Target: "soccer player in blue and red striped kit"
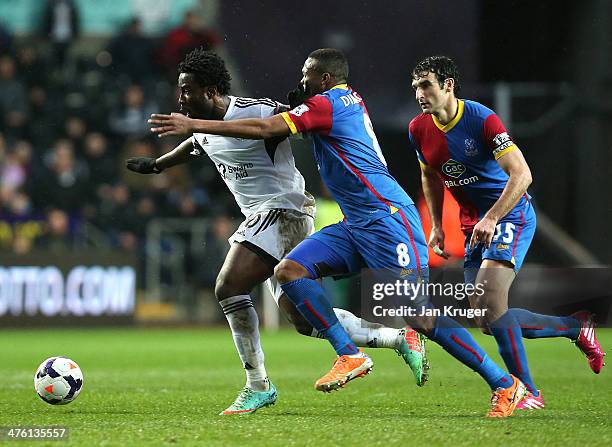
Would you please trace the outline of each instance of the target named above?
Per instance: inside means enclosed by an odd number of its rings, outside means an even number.
[[[366,375],[372,367],[373,361],[352,342],[334,314],[329,298],[317,279],[324,276],[358,273],[363,267],[393,272],[412,272],[415,279],[426,281],[428,260],[427,247],[419,216],[411,199],[389,173],[362,98],[347,84],[348,63],[343,53],[335,49],[322,49],[311,52],[302,69],[302,85],[309,98],[290,111],[270,118],[227,121],[194,120],[178,114],[152,116],[153,131],[160,136],[200,132],[252,139],[286,136],[300,132],[309,133],[313,140],[314,154],[323,180],[345,215],[344,221],[324,228],[304,240],[277,265],[275,274],[286,294],[309,323],[330,342],[338,356],[332,370],[315,383],[316,390],[327,391],[340,388],[352,379]],[[415,319],[411,324],[441,346],[457,359],[482,376],[493,391],[491,417],[505,417],[511,415],[526,389],[520,380],[504,371],[491,360],[465,328],[447,316],[428,316]]]
[[[464,269],[466,282],[484,285],[483,296],[470,298],[471,307],[486,309],[485,318],[477,321],[483,332],[495,336],[500,354],[509,370],[526,385],[528,392],[517,409],[539,409],[544,407],[543,396],[531,377],[522,338],[566,337],[575,342],[577,347],[585,354],[592,370],[598,374],[603,366],[603,352],[596,338],[592,313],[581,311],[567,317],[561,317],[537,314],[524,309],[508,308],[508,291],[523,262],[535,232],[536,216],[527,188],[531,182],[531,172],[521,152],[512,139],[498,116],[490,109],[474,101],[457,99],[460,88],[459,73],[454,62],[446,56],[433,56],[420,61],[412,71],[412,86],[423,113],[412,120],[409,126],[409,136],[421,166],[423,191],[428,205],[432,226],[429,244],[439,256],[448,257],[444,250],[444,233],[442,228],[443,188],[447,187],[460,206],[461,229],[466,236]]]

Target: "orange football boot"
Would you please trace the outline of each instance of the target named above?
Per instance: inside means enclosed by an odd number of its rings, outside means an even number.
[[[342,355],[337,358],[331,370],[324,376],[319,379],[315,384],[315,389],[321,391],[328,392],[342,388],[348,382],[356,378],[364,376],[372,371],[373,363],[372,359],[359,348],[358,353],[351,355]]]
[[[491,400],[491,409],[488,413],[486,417],[497,418],[507,417],[513,414],[514,411],[519,403],[525,395],[526,391],[525,385],[517,378],[511,374],[514,383],[508,388],[497,388],[493,393]]]

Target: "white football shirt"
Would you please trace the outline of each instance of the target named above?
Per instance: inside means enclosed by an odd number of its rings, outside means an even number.
[[[311,195],[305,191],[305,183],[303,177],[296,167],[288,139],[264,140],[256,140],[228,137],[195,132],[192,138],[193,148],[192,155],[199,156],[205,152],[213,162],[234,197],[242,212],[246,217],[263,210],[276,208],[297,210],[306,214],[313,215],[314,201]],[[287,107],[268,98],[257,99],[229,96],[230,104],[223,119],[227,121],[237,119],[270,117]]]

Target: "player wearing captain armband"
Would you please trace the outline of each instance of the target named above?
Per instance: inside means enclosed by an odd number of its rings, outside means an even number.
[[[528,392],[517,409],[539,409],[544,407],[543,397],[532,379],[522,338],[566,337],[575,342],[577,347],[584,353],[593,372],[599,373],[603,365],[603,352],[595,336],[593,316],[590,312],[582,311],[566,317],[537,314],[524,309],[508,308],[508,291],[523,262],[534,235],[536,226],[536,215],[527,189],[531,181],[531,172],[521,152],[496,114],[478,102],[456,98],[460,88],[459,73],[453,61],[449,57],[436,56],[423,59],[412,71],[412,85],[417,100],[423,112],[411,121],[409,127],[411,144],[415,148],[422,172],[422,185],[432,224],[429,243],[439,256],[448,257],[444,251],[444,233],[442,228],[443,188],[447,188],[460,205],[461,228],[465,235],[465,281],[484,285],[484,294],[470,297],[471,307],[478,309],[486,309],[485,318],[476,320],[484,333],[495,336],[500,354],[509,370],[526,385]]]
[[[275,274],[288,298],[310,324],[329,341],[338,356],[332,369],[315,383],[316,390],[327,391],[340,388],[349,381],[367,374],[373,365],[372,359],[353,342],[335,314],[326,293],[316,280],[323,276],[358,273],[363,267],[391,272],[410,271],[415,279],[427,280],[427,247],[419,216],[411,199],[390,174],[361,96],[348,85],[348,63],[343,53],[335,49],[320,49],[311,53],[302,67],[302,83],[309,99],[290,111],[267,118],[229,121],[195,120],[179,115],[154,115],[150,121],[159,135],[187,134],[197,132],[243,138],[263,139],[275,137],[285,137],[298,132],[307,132],[312,136],[314,153],[323,180],[345,215],[345,221],[323,228],[300,243],[275,267]],[[502,417],[511,415],[524,394],[525,388],[521,381],[502,370],[478,345],[468,331],[448,316],[416,316],[411,322],[416,329],[440,345],[458,360],[482,376],[493,391],[492,407],[487,416]],[[417,305],[432,306],[425,299]]]

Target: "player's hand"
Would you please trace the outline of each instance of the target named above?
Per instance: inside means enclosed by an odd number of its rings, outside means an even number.
[[[485,217],[476,224],[473,230],[469,245],[470,250],[474,247],[479,243],[483,243],[487,249],[490,247],[495,232],[497,221],[494,219],[485,216]]]
[[[157,167],[155,158],[139,157],[133,157],[126,160],[126,166],[129,170],[140,173],[145,174],[150,174],[154,173],[157,174],[163,171]]]
[[[305,90],[304,84],[299,83],[297,87],[293,90],[287,93],[287,99],[289,103],[291,109],[292,109],[303,103],[309,97]]]
[[[182,114],[178,113],[171,113],[170,115],[158,114],[152,114],[150,120],[149,118],[148,123],[153,125],[151,131],[161,137],[176,135],[191,135],[193,132],[192,122],[193,120]]]
[[[450,255],[444,250],[444,243],[445,235],[442,229],[434,227],[431,230],[428,244],[438,256],[442,257],[445,259],[449,259]]]

